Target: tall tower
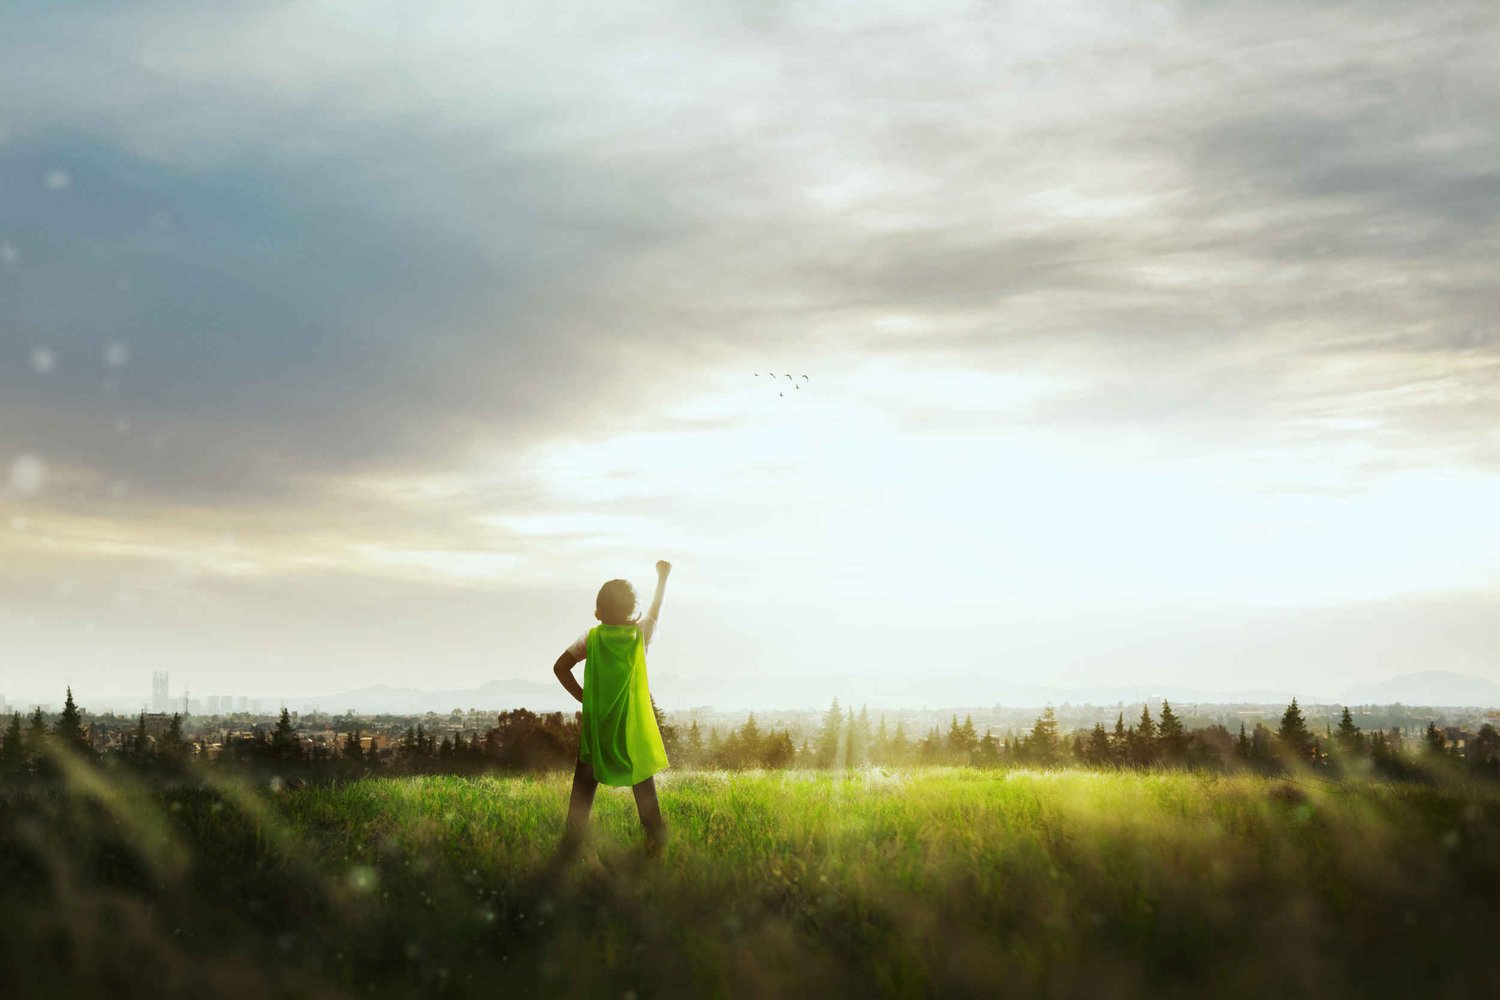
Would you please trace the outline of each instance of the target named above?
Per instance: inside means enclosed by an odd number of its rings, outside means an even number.
[[[170,701],[168,691],[168,673],[164,671],[153,672],[152,679],[152,711],[158,713],[168,712],[170,708]]]

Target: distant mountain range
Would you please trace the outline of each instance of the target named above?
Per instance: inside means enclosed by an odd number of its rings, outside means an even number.
[[[1378,683],[1358,685],[1346,691],[1346,701],[1351,704],[1392,704],[1500,708],[1500,684],[1470,675],[1443,671],[1427,671],[1402,675]]]
[[[1294,697],[1307,704],[1392,704],[1500,708],[1500,684],[1470,675],[1441,671],[1427,671],[1354,686],[1337,697],[1328,692],[1263,689],[1209,691],[1172,685],[1144,684],[1070,689],[1008,683],[994,678],[953,676],[897,678],[850,674],[748,678],[685,678],[668,674],[652,677],[653,692],[664,709],[710,706],[724,710],[790,708],[822,709],[836,696],[843,704],[867,704],[873,708],[916,708],[977,707],[999,704],[1014,707],[1072,704],[1108,705],[1163,699],[1186,704],[1218,703],[1284,705]],[[503,678],[472,689],[429,690],[379,685],[330,694],[288,698],[287,705],[336,712],[350,709],[361,714],[447,712],[455,708],[493,710],[522,706],[537,711],[572,711],[577,705],[557,683]],[[797,691],[796,704],[788,704],[786,691]]]

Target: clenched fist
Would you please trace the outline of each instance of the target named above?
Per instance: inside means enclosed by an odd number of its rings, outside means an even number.
[[[663,560],[659,560],[656,564],[656,569],[659,577],[666,577],[670,572],[672,567],[670,562]]]

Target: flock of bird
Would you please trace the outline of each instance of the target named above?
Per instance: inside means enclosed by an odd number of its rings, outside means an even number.
[[[800,383],[790,374],[783,375],[787,380],[791,381],[795,389],[800,389]],[[767,373],[769,378],[775,380],[779,380],[775,373]],[[800,377],[804,381],[809,381],[808,376],[804,374]],[[779,391],[778,395],[784,397],[784,391]],[[759,378],[761,373],[757,372],[753,375]]]

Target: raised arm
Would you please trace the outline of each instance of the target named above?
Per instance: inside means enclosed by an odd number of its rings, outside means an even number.
[[[583,690],[572,672],[574,667],[580,660],[569,650],[565,650],[554,665],[554,674],[567,691],[579,702],[583,702]]]
[[[658,619],[664,596],[667,580],[671,570],[671,562],[661,560],[656,563],[656,568],[658,577],[657,584],[651,604],[645,617],[654,621]]]

